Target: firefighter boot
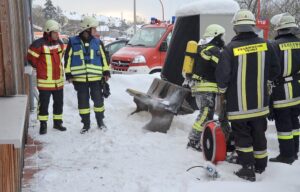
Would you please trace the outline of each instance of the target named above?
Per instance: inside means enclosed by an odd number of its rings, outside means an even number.
[[[40,121],[40,132],[39,130],[40,135],[46,134],[47,132],[47,121]]]
[[[84,125],[80,132],[82,134],[83,134],[87,133],[90,128],[90,126],[88,125]]]
[[[61,131],[66,131],[67,130],[66,127],[65,128],[62,124],[62,121],[54,121],[54,124],[53,128],[58,130]]]
[[[202,150],[202,149],[201,145],[200,140],[196,140],[190,139],[187,145],[187,148],[191,147],[192,148],[196,150],[197,151],[201,152]]]
[[[285,157],[281,155],[276,156],[278,157],[270,158],[269,161],[272,162],[278,162],[282,163],[291,164],[295,161],[295,158],[293,157]]]
[[[102,112],[98,112],[96,113],[95,114],[96,118],[98,127],[100,130],[106,130],[107,129],[106,125],[105,125],[103,120],[104,118],[104,113]]]
[[[202,151],[201,140],[202,132],[194,129],[193,128],[189,135],[189,141],[187,145],[187,148],[191,147],[192,148],[200,152]]]
[[[252,165],[248,165],[244,166],[239,170],[236,172],[234,172],[234,174],[243,179],[248,180],[252,182],[256,181],[255,171],[254,170],[254,166]]]
[[[107,128],[105,124],[104,123],[103,119],[99,119],[98,121],[97,119],[97,124],[99,129],[101,130],[105,130],[103,131],[107,130]]]

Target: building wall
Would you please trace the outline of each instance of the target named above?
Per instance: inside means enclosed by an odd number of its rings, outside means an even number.
[[[31,39],[30,13],[31,1],[29,0],[24,1],[16,0],[0,0],[0,16],[1,20],[0,27],[0,96],[8,96],[20,94],[25,94],[24,68],[26,62],[26,58],[27,48]]]

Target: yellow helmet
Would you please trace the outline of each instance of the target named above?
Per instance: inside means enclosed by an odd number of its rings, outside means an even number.
[[[225,29],[221,26],[217,24],[212,24],[208,26],[205,31],[203,36],[206,38],[209,37],[215,37],[221,34],[224,34],[225,33]]]
[[[239,25],[253,25],[257,24],[254,22],[256,21],[254,16],[252,12],[248,10],[244,9],[242,9],[237,12],[236,13],[233,18],[232,21],[232,22],[234,26]]]
[[[80,27],[81,27],[81,31],[83,31],[92,27],[98,27],[99,25],[99,23],[96,18],[88,16],[87,16],[82,19],[84,20],[81,20]]]
[[[282,29],[298,27],[296,23],[295,19],[291,14],[287,13],[281,13],[283,14],[278,14],[272,17],[271,22],[274,26],[275,24],[275,29],[276,31]]]
[[[44,29],[44,32],[49,32],[53,31],[56,32],[60,32],[60,24],[54,20],[50,19],[51,20],[47,20],[45,23],[43,31]]]

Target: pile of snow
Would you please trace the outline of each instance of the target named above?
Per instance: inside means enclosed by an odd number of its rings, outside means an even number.
[[[179,9],[175,12],[177,17],[203,14],[233,14],[240,9],[238,4],[236,1],[232,0],[203,0],[199,1],[191,2],[189,3],[184,5]]]
[[[195,168],[189,172],[185,171],[192,166],[205,164],[202,154],[190,149],[186,149],[187,137],[197,113],[184,116],[176,116],[167,134],[143,131],[142,127],[152,118],[148,112],[141,112],[133,115],[129,114],[136,109],[132,97],[125,92],[128,87],[139,91],[146,92],[156,75],[113,75],[110,81],[112,95],[105,102],[105,122],[109,128],[106,132],[98,131],[93,113],[91,114],[92,128],[87,134],[81,136],[79,132],[82,127],[78,113],[76,92],[71,84],[66,84],[64,92],[64,125],[69,129],[65,132],[60,132],[51,128],[52,121],[48,122],[49,129],[47,134],[42,136],[38,135],[39,125],[36,119],[36,114],[31,115],[29,134],[35,139],[41,141],[44,145],[42,150],[29,160],[36,161],[42,170],[35,175],[32,184],[31,192],[122,192],[197,192],[201,191],[218,192],[222,191],[239,192],[264,192],[268,191],[277,192],[287,191],[292,192],[298,192],[300,186],[299,182],[300,164],[299,160],[292,165],[269,163],[267,170],[262,174],[257,176],[257,182],[253,183],[242,180],[233,174],[241,166],[222,162],[216,166],[221,178],[214,180],[208,178],[203,170]],[[273,127],[268,129],[268,148],[270,156],[278,154],[278,145],[275,131]]]

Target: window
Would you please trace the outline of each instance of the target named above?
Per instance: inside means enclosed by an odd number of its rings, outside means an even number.
[[[165,28],[143,28],[139,30],[128,43],[128,45],[135,46],[154,47],[162,37],[166,30]]]

